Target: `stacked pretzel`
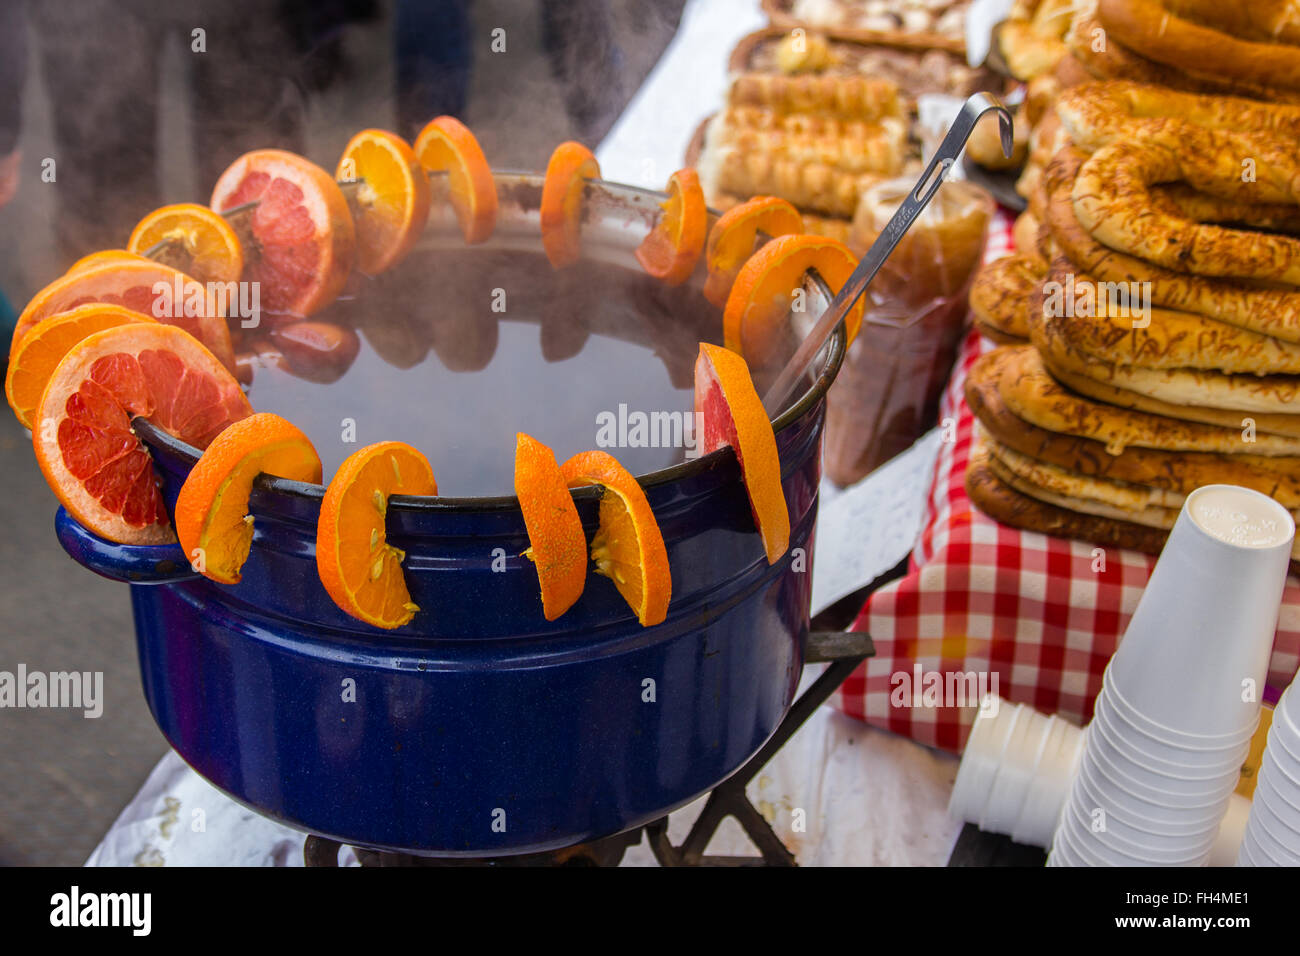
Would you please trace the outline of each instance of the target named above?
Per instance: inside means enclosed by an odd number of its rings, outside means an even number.
[[[1300,106],[1112,81],[1064,89],[1054,104],[1063,142],[1043,171],[1037,190],[1037,227],[1027,249],[991,264],[972,290],[971,305],[982,332],[1006,345],[981,358],[968,379],[967,397],[983,428],[983,445],[974,453],[966,481],[974,503],[992,516],[1014,526],[1157,552],[1187,493],[1206,483],[1225,482],[1256,488],[1300,515],[1300,161]]]

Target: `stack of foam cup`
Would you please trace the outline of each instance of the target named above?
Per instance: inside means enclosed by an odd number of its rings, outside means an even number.
[[[1280,699],[1275,709],[1257,781],[1251,811],[1237,859],[1238,866],[1300,866],[1300,694],[1294,681]]]
[[[1267,496],[1235,486],[1210,485],[1189,494],[1120,644],[1105,672],[1076,779],[1054,839],[1049,866],[1205,865],[1232,795],[1256,725],[1295,529],[1291,514]]]
[[[1082,751],[1083,730],[1067,721],[1040,713],[1027,705],[1010,703],[990,693],[981,700],[954,784],[949,806],[951,816],[978,824],[982,830],[1010,835],[1015,841],[1029,845],[1047,846],[1051,840]]]

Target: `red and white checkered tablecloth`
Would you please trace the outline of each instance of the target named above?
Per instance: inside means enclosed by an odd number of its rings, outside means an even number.
[[[940,423],[953,419],[952,439],[941,444],[922,527],[906,575],[872,595],[853,626],[872,635],[877,654],[845,682],[831,703],[847,714],[929,745],[956,752],[962,749],[974,715],[974,706],[930,706],[912,696],[915,677],[937,673],[947,687],[950,673],[986,674],[986,685],[1006,699],[1081,723],[1089,721],[1105,668],[1133,612],[1156,560],[1150,555],[1023,531],[999,524],[976,510],[965,491],[964,478],[974,431],[974,417],[962,395],[966,375],[977,358],[994,346],[973,331],[964,343],[940,407]],[[1274,700],[1300,667],[1300,581],[1292,576],[1285,589],[1265,698]],[[1003,254],[1011,247],[1010,220],[1003,214],[995,224],[987,259]]]

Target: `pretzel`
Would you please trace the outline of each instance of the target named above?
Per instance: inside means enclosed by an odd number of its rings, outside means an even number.
[[[1039,300],[1041,317],[1034,315],[1028,323],[1041,322],[1045,340],[1060,340],[1066,348],[1112,364],[1153,369],[1198,369],[1236,374],[1300,375],[1300,344],[1286,342],[1201,315],[1152,306],[1142,300],[1142,288],[1123,285],[1107,287],[1091,276],[1079,272],[1070,261],[1058,258],[1050,269]],[[1077,308],[1053,308],[1068,302],[1076,304]]]
[[[1202,190],[1231,199],[1249,196],[1267,202],[1300,202],[1300,173],[1290,166],[1290,160],[1225,133],[1184,124],[1181,148],[1171,149],[1154,141],[1116,142],[1099,149],[1082,165],[1072,191],[1074,211],[1081,225],[1103,244],[1175,270],[1210,276],[1231,276],[1300,284],[1300,240],[1285,236],[1236,230],[1203,224],[1159,208],[1150,191],[1153,184],[1186,181]],[[1241,182],[1238,157],[1244,148],[1247,156],[1264,154],[1259,163],[1261,175],[1257,182]]]
[[[1115,282],[1150,281],[1152,304],[1202,314],[1280,339],[1300,343],[1300,292],[1259,288],[1239,281],[1198,277],[1158,266],[1101,245],[1079,224],[1070,195],[1080,167],[1087,158],[1083,152],[1070,146],[1058,152],[1042,177],[1047,193],[1046,222],[1055,244],[1081,270],[1101,281]]]
[[[1263,86],[1274,86],[1300,91],[1300,50],[1286,45],[1243,40],[1171,14],[1158,0],[1098,0],[1098,18],[1104,28],[1120,43],[1150,59],[1176,68],[1221,76]],[[1228,0],[1223,0],[1224,7],[1234,5]]]
[[[1266,42],[1300,44],[1300,9],[1293,0],[1173,0],[1163,0],[1164,7],[1172,14],[1241,38]]]
[[[1054,103],[1057,116],[1075,144],[1090,152],[1121,137],[1132,137],[1140,129],[1144,138],[1150,138],[1159,132],[1172,131],[1173,137],[1180,137],[1181,128],[1174,124],[1151,124],[1150,120],[1173,119],[1212,129],[1257,132],[1286,137],[1291,140],[1300,139],[1300,106],[1287,104],[1267,104],[1243,98],[1180,92],[1159,86],[1121,81],[1107,81],[1062,90]]]

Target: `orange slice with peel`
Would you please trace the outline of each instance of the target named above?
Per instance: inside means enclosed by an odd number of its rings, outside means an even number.
[[[762,367],[771,359],[805,273],[814,268],[833,292],[837,293],[859,263],[844,243],[832,238],[802,234],[780,236],[765,244],[751,256],[738,273],[727,300],[723,318],[725,347],[743,355],[749,364]],[[851,344],[861,324],[865,304],[860,300],[845,318],[847,344]]]
[[[736,278],[745,262],[751,256],[759,231],[773,238],[783,235],[804,233],[803,217],[791,203],[778,197],[760,196],[731,208],[719,218],[708,234],[705,253],[707,272],[704,295],[715,306],[723,308]]]
[[[42,319],[87,303],[96,302],[120,305],[167,324],[178,326],[196,337],[229,369],[235,369],[234,353],[228,325],[215,300],[201,283],[171,267],[148,260],[106,259],[56,279],[33,296],[19,317],[11,341],[16,345],[32,326]]]
[[[89,303],[41,320],[31,327],[10,354],[5,383],[6,398],[20,423],[30,429],[46,385],[61,360],[74,345],[91,334],[108,328],[140,322],[155,322],[152,318],[122,306],[100,303]]]
[[[110,262],[153,262],[148,257],[122,249],[111,249],[93,252],[75,261],[65,274],[70,274]]]
[[[688,167],[673,173],[668,184],[668,198],[661,206],[663,213],[659,221],[635,251],[636,257],[646,272],[670,286],[680,285],[690,278],[703,250],[708,228],[708,209],[698,175],[694,169]]]
[[[526,525],[530,546],[522,553],[535,564],[539,579],[544,616],[549,622],[557,619],[577,601],[584,589],[587,565],[587,543],[580,519],[565,480],[550,448],[523,433],[517,433],[514,484]]]
[[[604,490],[599,509],[599,527],[591,542],[590,553],[598,573],[612,580],[643,626],[653,626],[665,620],[671,595],[671,577],[664,539],[642,488],[634,476],[605,451],[590,451],[577,454],[563,464],[561,473],[570,488],[599,484]]]
[[[437,495],[437,486],[431,466],[423,454],[404,442],[386,441],[362,448],[344,461],[329,484],[323,500],[317,529],[316,554],[318,573],[327,592],[342,611],[359,620],[387,630],[406,625],[420,609],[412,600],[400,567],[406,553],[386,542],[385,522],[388,500],[391,495]]]
[[[222,216],[208,207],[192,203],[179,203],[161,207],[142,218],[131,234],[127,248],[129,252],[142,256],[151,249],[158,248],[151,258],[182,271],[201,282],[237,282],[241,276],[244,258],[240,242],[233,228]]]
[[[740,466],[755,524],[762,538],[769,564],[775,564],[788,548],[790,532],[789,514],[782,484],[781,465],[772,424],[755,389],[745,360],[733,351],[702,342],[695,368],[695,412],[703,414],[702,452],[706,454],[725,446],[733,448]]]
[[[583,193],[586,179],[600,179],[599,165],[594,155],[580,143],[569,141],[560,144],[552,153],[546,171],[540,208],[542,242],[546,255],[554,268],[561,268],[576,263],[581,257],[580,233]]]
[[[431,201],[431,189],[427,175],[407,142],[392,132],[376,129],[365,129],[353,136],[343,151],[335,178],[362,180],[351,200],[357,236],[358,267],[365,275],[377,275],[397,264],[410,252],[426,225]]]
[[[414,150],[420,164],[430,172],[447,172],[450,200],[467,244],[476,244],[486,241],[494,231],[498,207],[498,197],[492,171],[477,140],[466,126],[452,116],[438,116],[426,125],[417,138]]]
[[[268,413],[257,413],[227,426],[209,445],[188,475],[180,491],[174,510],[175,533],[195,569],[217,583],[238,584],[253,541],[253,517],[247,510],[254,480],[260,472],[300,481],[318,483],[321,478],[321,460],[305,434],[284,418]]]
[[[132,429],[132,418],[143,417],[171,436],[203,450],[227,425],[253,413],[234,376],[196,339],[177,327],[153,321],[111,327],[85,337],[69,350],[50,377],[33,420],[33,448],[45,479],[67,511],[91,532],[116,543],[153,545],[175,541],[149,451]]]

